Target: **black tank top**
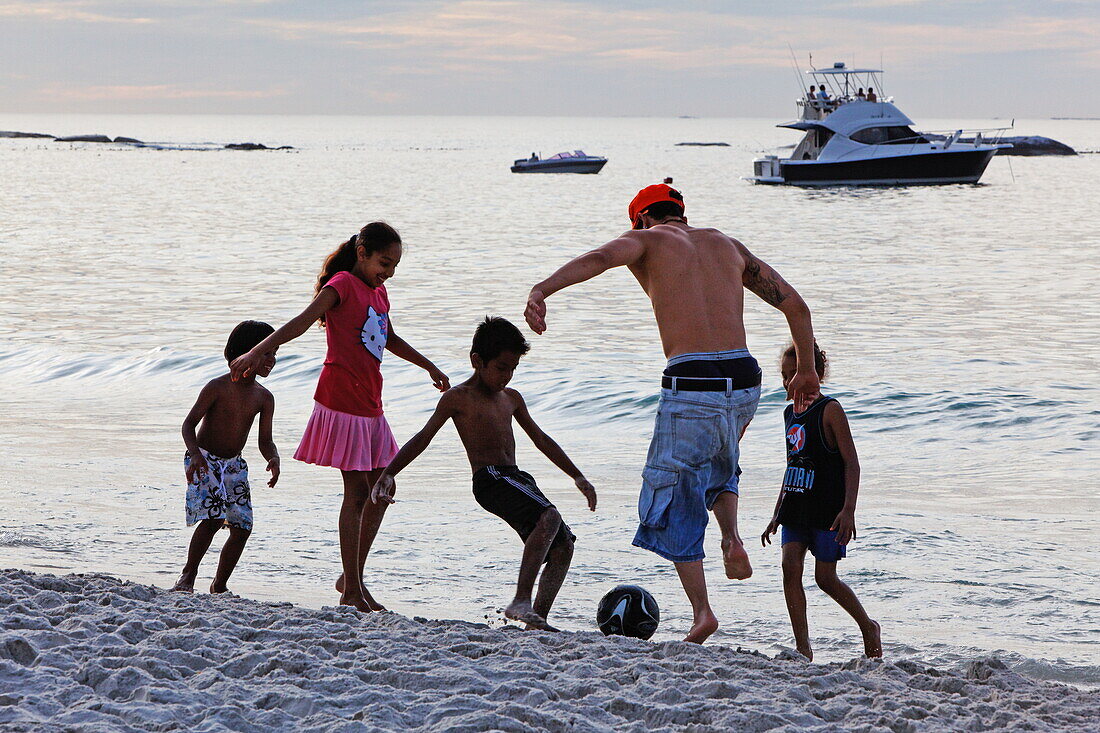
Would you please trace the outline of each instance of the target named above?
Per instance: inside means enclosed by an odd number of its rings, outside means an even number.
[[[821,397],[803,413],[795,415],[793,405],[789,405],[784,412],[787,464],[783,482],[783,493],[779,514],[780,524],[800,525],[828,530],[845,502],[844,463],[839,451],[828,448],[825,440],[823,417],[827,404],[835,400],[830,397]]]

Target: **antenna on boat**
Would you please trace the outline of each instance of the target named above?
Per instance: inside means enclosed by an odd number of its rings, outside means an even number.
[[[795,71],[798,82],[802,90],[804,96],[808,93],[804,82],[803,75],[799,73],[796,57],[790,44],[788,42],[788,46],[792,60],[792,65]]]

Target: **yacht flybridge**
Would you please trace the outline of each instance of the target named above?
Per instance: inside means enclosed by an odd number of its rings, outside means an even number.
[[[754,175],[745,179],[758,183],[807,186],[977,183],[997,149],[1010,146],[984,142],[980,130],[971,142],[961,142],[962,129],[943,135],[916,132],[911,127],[914,123],[894,105],[892,97],[879,99],[873,90],[881,90],[879,69],[853,69],[840,62],[831,67],[806,71],[816,83],[797,103],[800,113],[799,119],[777,125],[806,133],[788,158],[770,155],[754,160]]]

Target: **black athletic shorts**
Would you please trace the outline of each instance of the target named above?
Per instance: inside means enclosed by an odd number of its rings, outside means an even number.
[[[538,520],[544,511],[555,507],[540,490],[531,475],[520,470],[515,466],[498,465],[481,467],[473,476],[473,491],[475,499],[487,511],[501,518],[509,524],[525,542],[535,527]],[[574,543],[576,538],[563,520],[551,547],[563,542]]]

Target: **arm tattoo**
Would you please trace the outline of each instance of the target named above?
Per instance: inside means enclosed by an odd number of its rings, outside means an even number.
[[[760,261],[755,259],[750,259],[746,264],[744,275],[744,285],[766,302],[773,306],[778,308],[788,296],[782,286],[786,283],[776,272],[769,267],[767,274],[763,273]]]

